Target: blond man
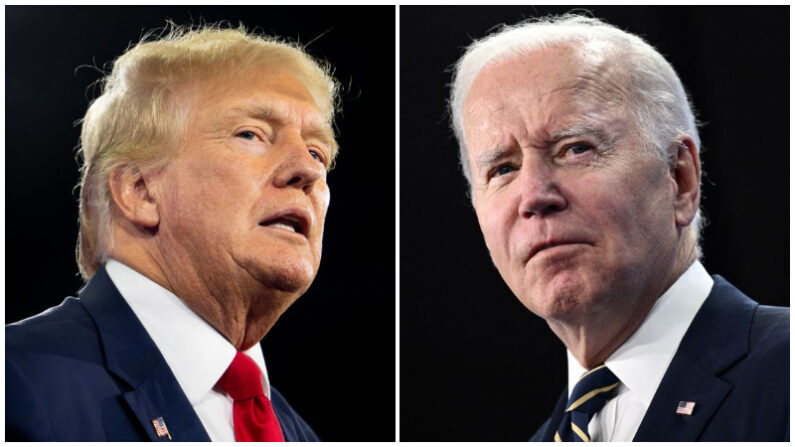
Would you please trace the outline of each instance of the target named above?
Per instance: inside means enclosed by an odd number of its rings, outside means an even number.
[[[82,168],[78,262],[87,287],[55,308],[6,328],[6,436],[7,440],[94,441],[317,441],[316,434],[269,383],[259,343],[282,313],[311,285],[319,266],[324,222],[330,196],[325,176],[338,151],[331,125],[337,102],[337,85],[325,67],[294,45],[241,30],[209,27],[194,29],[174,27],[163,38],[146,38],[117,59],[100,95],[85,114],[81,138]]]

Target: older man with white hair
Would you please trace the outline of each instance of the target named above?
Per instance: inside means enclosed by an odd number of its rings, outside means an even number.
[[[568,350],[568,384],[553,413],[532,439],[538,441],[784,440],[789,438],[789,309],[760,306],[719,276],[710,276],[699,261],[700,144],[697,126],[682,83],[669,63],[644,40],[596,19],[568,14],[509,26],[471,45],[456,66],[450,104],[463,170],[471,188],[472,202],[492,260],[510,289],[529,310],[543,318]]]

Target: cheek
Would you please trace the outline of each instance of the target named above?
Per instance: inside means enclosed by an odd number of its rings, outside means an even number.
[[[174,172],[173,179],[165,193],[169,197],[164,212],[172,214],[172,219],[178,219],[187,226],[201,228],[215,233],[219,236],[238,224],[240,219],[246,217],[244,204],[250,204],[258,185],[249,184],[243,180],[249,177],[245,169],[229,164],[217,163],[183,164],[178,172]]]
[[[605,243],[612,253],[624,253],[620,256],[631,256],[631,252],[643,257],[650,245],[656,245],[666,236],[665,227],[668,220],[673,222],[673,218],[666,219],[666,210],[671,207],[662,191],[649,189],[647,185],[639,185],[633,186],[626,183],[607,190],[592,190],[593,194],[587,205],[590,211],[588,220],[599,226],[606,237]]]
[[[318,198],[318,205],[321,213],[324,218],[326,214],[330,203],[331,195],[330,190],[327,184],[323,184],[319,191]]]
[[[174,223],[190,221],[195,221],[202,214],[198,208],[197,203],[202,195],[197,189],[191,180],[192,174],[183,170],[175,170],[171,172],[164,173],[166,180],[162,185],[161,192],[162,198],[158,204],[165,223]]]
[[[312,200],[317,225],[320,230],[321,234],[323,233],[325,220],[330,203],[330,191],[327,185],[323,184],[321,188],[320,185],[316,185],[317,188],[313,199]]]
[[[509,240],[508,239],[509,234],[508,229],[507,214],[505,206],[500,206],[498,201],[476,206],[476,213],[481,230],[487,247],[495,263],[499,264],[508,257]]]

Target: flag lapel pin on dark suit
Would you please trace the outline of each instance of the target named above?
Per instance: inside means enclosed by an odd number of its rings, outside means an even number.
[[[158,436],[162,438],[162,437],[167,436],[170,441],[171,437],[169,432],[164,421],[163,417],[159,417],[152,420],[152,423]]]
[[[678,405],[676,410],[676,414],[685,415],[689,416],[693,413],[696,403],[691,401],[680,401]]]

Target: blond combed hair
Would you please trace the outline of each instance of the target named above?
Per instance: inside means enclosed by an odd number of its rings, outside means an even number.
[[[298,44],[248,31],[242,24],[237,29],[222,25],[178,26],[170,22],[161,32],[150,32],[113,62],[111,71],[102,81],[102,93],[90,105],[83,119],[79,153],[83,160],[80,190],[80,225],[77,248],[77,260],[82,277],[88,281],[107,258],[112,245],[111,223],[114,213],[109,187],[109,175],[120,166],[131,165],[140,170],[156,168],[165,164],[173,150],[184,138],[189,111],[180,100],[180,92],[189,83],[232,76],[247,68],[286,70],[300,80],[310,92],[319,111],[331,127],[338,104],[338,84],[333,78],[327,64],[312,57]],[[336,157],[336,145],[331,154]]]

